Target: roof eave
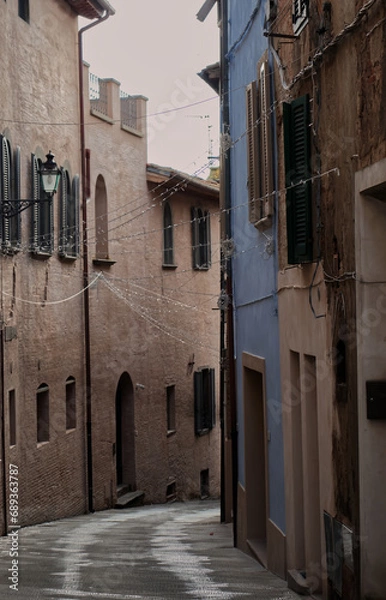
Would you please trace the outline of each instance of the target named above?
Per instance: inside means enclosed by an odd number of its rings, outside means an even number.
[[[100,18],[107,14],[112,17],[115,13],[115,10],[107,0],[66,0],[71,7],[79,16],[90,19]]]
[[[195,190],[199,193],[218,199],[219,193],[219,186],[216,182],[203,180],[174,169],[162,167],[151,163],[147,164],[147,181],[150,183],[161,185],[168,182],[185,183],[191,190]]]

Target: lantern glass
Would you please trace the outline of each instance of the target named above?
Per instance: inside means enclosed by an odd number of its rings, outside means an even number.
[[[54,160],[54,155],[50,152],[46,155],[47,157],[46,163],[42,163],[40,170],[41,184],[43,189],[46,194],[51,196],[56,193],[59,183],[61,173],[59,168]]]

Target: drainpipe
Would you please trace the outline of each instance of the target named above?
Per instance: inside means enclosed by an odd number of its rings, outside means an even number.
[[[90,326],[89,273],[88,241],[87,228],[87,200],[90,194],[89,165],[90,154],[88,150],[86,157],[85,138],[85,117],[83,88],[84,84],[83,69],[83,41],[82,37],[85,32],[106,20],[115,13],[114,9],[106,2],[106,10],[102,17],[80,29],[78,33],[79,63],[79,94],[80,116],[80,139],[81,169],[82,215],[83,253],[83,276],[84,298],[84,329],[85,351],[86,389],[86,398],[87,466],[88,504],[88,512],[94,512],[93,489],[93,468],[92,445],[92,404],[91,381],[91,351]]]
[[[232,274],[232,258],[227,258],[226,278],[222,275],[221,285],[226,287],[226,291],[229,298],[226,333],[225,332],[225,324],[221,328],[221,349],[227,348],[227,362],[228,378],[227,385],[225,385],[225,368],[223,368],[223,380],[221,390],[224,396],[222,405],[225,401],[225,395],[229,405],[231,437],[232,469],[232,498],[233,520],[233,544],[237,547],[237,526],[238,516],[237,512],[238,470],[238,452],[236,399],[234,353]],[[222,0],[221,5],[221,20],[222,24],[221,45],[221,83],[222,134],[229,134],[230,122],[229,77],[228,40],[228,0]],[[224,212],[223,229],[223,239],[231,239],[232,235],[231,226],[231,203],[230,186],[231,180],[230,163],[231,157],[230,148],[223,149],[221,154],[223,158],[221,168],[223,173],[222,200],[221,208]],[[225,429],[224,429],[222,439],[222,461],[226,461],[224,455]]]

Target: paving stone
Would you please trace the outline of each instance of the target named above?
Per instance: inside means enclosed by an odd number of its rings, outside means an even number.
[[[300,597],[288,589],[286,583],[266,570],[256,561],[233,547],[231,526],[219,523],[219,502],[210,500],[105,511],[21,529],[18,535],[18,593],[8,587],[12,582],[8,580],[12,563],[10,537],[0,539],[0,598],[24,600],[75,600],[85,598],[92,600],[169,600],[188,598],[195,600],[228,600],[235,599],[292,600]]]

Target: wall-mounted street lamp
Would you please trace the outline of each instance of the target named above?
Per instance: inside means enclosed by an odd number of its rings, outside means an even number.
[[[5,217],[11,217],[21,212],[30,206],[51,201],[58,188],[61,174],[61,171],[54,159],[54,156],[50,150],[46,157],[47,160],[41,164],[38,174],[40,179],[40,188],[44,193],[41,198],[29,199],[3,199],[1,206],[1,214]]]
[[[60,169],[57,165],[54,159],[54,156],[50,150],[46,156],[47,160],[41,165],[40,172],[41,182],[42,188],[46,195],[52,198],[57,191],[60,179],[61,173]]]

